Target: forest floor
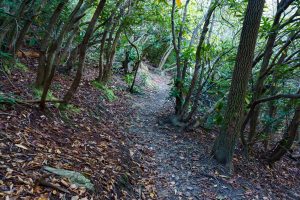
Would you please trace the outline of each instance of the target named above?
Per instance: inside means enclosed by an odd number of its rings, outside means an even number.
[[[112,101],[105,98],[103,92],[95,87],[91,81],[97,74],[97,70],[89,68],[86,72],[78,92],[71,105],[65,110],[58,109],[56,104],[48,103],[48,110],[42,111],[34,104],[14,102],[14,98],[23,99],[37,99],[36,91],[31,86],[34,80],[36,61],[29,60],[27,64],[29,68],[27,72],[16,70],[9,75],[0,75],[0,102],[7,102],[1,104],[0,113],[0,199],[79,199],[179,199],[300,199],[300,168],[298,163],[286,157],[270,168],[260,159],[252,159],[246,162],[240,155],[238,148],[234,161],[235,170],[232,176],[227,175],[222,166],[218,165],[210,155],[211,146],[217,133],[198,130],[187,132],[171,125],[168,120],[173,111],[173,102],[169,99],[170,77],[161,75],[153,69],[146,70],[148,83],[139,94],[128,94],[127,86],[120,76],[115,76],[110,86],[116,95],[116,99]],[[80,186],[71,178],[56,175],[44,169],[47,166],[79,172],[89,179],[94,184],[94,189],[90,190]],[[52,95],[60,99],[73,79],[69,76],[59,73],[55,78],[52,89]]]

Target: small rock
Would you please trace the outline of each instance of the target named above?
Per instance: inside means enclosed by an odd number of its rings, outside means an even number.
[[[189,190],[193,190],[193,187],[188,186],[187,189]]]
[[[185,196],[186,195],[188,197],[192,196],[191,195],[191,193],[190,192],[186,192]]]

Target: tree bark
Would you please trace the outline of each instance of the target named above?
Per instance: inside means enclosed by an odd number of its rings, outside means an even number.
[[[58,50],[61,46],[64,37],[67,31],[69,31],[72,27],[75,21],[74,20],[83,3],[83,0],[79,0],[76,6],[70,15],[68,20],[64,25],[57,39],[50,45],[47,58],[47,64],[45,65],[46,69],[45,72],[48,72],[45,74],[46,78],[44,85],[40,104],[40,108],[43,109],[45,108],[46,98],[52,82],[52,80],[54,76],[56,65],[53,64],[57,62],[58,52]]]
[[[101,83],[102,81],[105,85],[107,83],[111,76],[112,72],[112,67],[114,59],[116,48],[120,37],[123,30],[123,25],[121,24],[118,29],[115,35],[115,37],[111,46],[110,51],[108,55],[106,64],[104,69],[102,78]]]
[[[36,11],[31,17],[31,19],[27,19],[22,29],[21,30],[19,35],[16,41],[14,46],[11,51],[12,54],[15,55],[17,51],[21,46],[24,39],[26,35],[26,34],[30,28],[31,24],[32,24],[34,19],[39,15],[41,10],[43,9],[47,2],[47,0],[43,0],[40,4]]]
[[[78,49],[79,53],[79,62],[78,67],[75,78],[72,83],[69,89],[62,100],[66,103],[68,103],[74,95],[80,83],[84,67],[84,63],[86,55],[86,52],[89,40],[92,35],[94,31],[95,26],[98,18],[101,14],[104,8],[106,1],[107,0],[101,0],[98,5],[89,24],[85,34],[83,40],[80,44]]]
[[[232,160],[238,134],[239,134],[241,126],[242,118],[244,110],[244,106],[247,89],[248,84],[251,73],[255,47],[258,35],[259,26],[263,11],[264,4],[264,0],[252,0],[248,2],[248,3],[243,25],[239,46],[236,58],[236,61],[233,73],[230,90],[228,97],[227,107],[224,118],[224,123],[220,133],[217,137],[215,141],[213,146],[212,153],[214,157],[218,162],[228,166],[231,171],[232,169]]]
[[[6,36],[7,40],[7,47],[10,48],[9,45],[12,44],[13,40],[15,39],[14,36],[16,31],[17,25],[18,24],[12,24],[16,21],[19,21],[22,17],[23,19],[24,13],[25,13],[28,6],[32,1],[33,0],[24,0],[20,5],[16,13],[15,14],[15,19],[11,20],[7,20],[2,24],[1,29],[2,30],[3,30],[0,35],[0,48],[3,44],[3,41]],[[10,33],[9,34],[9,35],[6,34]]]
[[[180,52],[176,43],[175,23],[175,7],[176,5],[175,0],[172,1],[171,21],[172,37],[172,41],[174,48],[176,56],[176,71],[175,86],[176,90],[177,90],[175,98],[175,113],[176,115],[180,113],[182,104],[182,95],[180,91],[182,90],[181,85],[182,87],[181,80],[181,73],[180,56]]]
[[[298,129],[300,122],[300,106],[297,106],[292,120],[287,130],[287,132],[282,139],[278,144],[271,152],[267,159],[270,164],[271,164],[281,159],[281,158],[291,147],[296,138],[298,133]]]
[[[100,45],[99,60],[99,71],[98,76],[96,80],[99,81],[101,81],[102,80],[104,68],[103,63],[103,59],[104,49],[106,41],[107,36],[108,34],[108,30],[111,24],[112,23],[108,23],[103,33]]]
[[[164,65],[166,62],[169,56],[174,48],[173,45],[170,45],[165,52],[162,57],[159,64],[158,69],[162,70]]]
[[[208,27],[209,27],[211,17],[218,3],[218,0],[214,0],[216,1],[211,1],[211,3],[208,10],[206,15],[205,20],[201,34],[199,42],[197,47],[196,56],[196,60],[194,73],[192,78],[190,86],[187,94],[184,100],[184,105],[183,103],[182,109],[180,113],[180,119],[183,119],[186,113],[186,111],[189,105],[191,97],[193,92],[198,78],[199,72],[201,65],[202,47],[209,29]]]
[[[260,69],[259,76],[260,77],[265,73],[269,65],[270,60],[273,53],[273,49],[279,29],[281,14],[282,14],[294,0],[281,0],[281,1],[278,6],[278,9],[275,16],[271,30],[270,34],[269,35],[265,49],[262,64]],[[253,115],[250,120],[250,127],[249,138],[248,136],[249,143],[252,143],[253,138],[255,138],[256,134],[256,129],[260,111],[260,107],[258,104],[255,109]],[[264,83],[265,79],[259,77],[256,83],[252,101],[255,101],[260,98],[263,93]]]
[[[68,1],[61,1],[63,2],[59,3],[51,17],[49,22],[47,30],[45,33],[45,35],[42,40],[40,46],[40,53],[39,62],[35,84],[36,87],[39,88],[43,86],[46,79],[45,75],[46,73],[46,52],[48,47],[51,40],[49,40],[50,37],[58,20],[60,15],[63,10],[64,6],[66,5]]]
[[[127,49],[125,51],[125,57],[123,61],[122,62],[122,66],[124,70],[124,75],[127,75],[129,70],[129,65],[130,59],[129,55],[130,57],[130,51],[131,50]]]

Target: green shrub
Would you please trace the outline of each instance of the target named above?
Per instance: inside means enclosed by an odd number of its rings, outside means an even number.
[[[16,99],[14,97],[10,96],[6,96],[4,93],[0,92],[0,104],[6,103],[11,105],[16,104]]]
[[[71,113],[73,113],[77,114],[81,112],[81,109],[78,107],[72,104],[65,104],[67,105],[59,106],[60,111],[61,110],[64,111]]]
[[[128,86],[130,86],[132,84],[134,77],[134,75],[132,74],[126,74],[124,78],[125,78],[125,81]]]
[[[33,89],[33,94],[34,98],[39,99],[41,98],[43,91],[42,89],[34,88]],[[49,89],[47,96],[47,98],[45,99],[50,100],[58,100]]]
[[[105,98],[111,102],[117,99],[117,97],[115,95],[113,90],[109,88],[105,85],[97,81],[93,81],[92,84],[94,87],[102,91],[105,97]]]
[[[148,74],[144,73],[142,73],[141,76],[141,84],[142,86],[146,86],[150,85],[149,82],[149,78]]]

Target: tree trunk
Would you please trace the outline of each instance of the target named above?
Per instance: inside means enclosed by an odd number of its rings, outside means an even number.
[[[161,59],[159,64],[158,69],[162,70],[164,65],[166,62],[169,56],[174,48],[172,45],[170,45],[163,55]]]
[[[175,101],[175,114],[178,115],[180,114],[182,108],[183,94],[183,82],[182,78],[181,59],[181,44],[183,36],[183,32],[184,24],[186,20],[188,4],[189,4],[190,0],[186,1],[183,13],[183,15],[177,39],[177,43],[176,40],[175,21],[175,7],[176,5],[175,0],[173,0],[172,3],[171,19],[172,39],[172,43],[175,51],[176,57],[176,77],[174,81],[175,83],[176,92]]]
[[[100,46],[99,61],[99,71],[98,76],[96,80],[99,81],[101,81],[102,80],[104,68],[103,63],[104,48],[108,32],[108,28],[104,30],[102,37]]]
[[[125,51],[125,57],[123,61],[122,62],[122,66],[124,70],[124,75],[127,75],[129,70],[129,65],[130,59],[129,55],[130,57],[130,52],[127,48]]]
[[[118,29],[115,35],[115,37],[111,46],[110,51],[108,55],[106,64],[104,69],[102,78],[101,83],[102,81],[105,85],[107,83],[110,78],[112,74],[112,69],[115,53],[118,42],[120,37],[123,30],[123,28],[122,24],[121,24]]]
[[[180,115],[180,117],[181,121],[184,117],[186,113],[186,111],[189,105],[191,97],[193,92],[198,78],[199,72],[201,65],[202,47],[209,29],[208,27],[209,27],[211,17],[218,3],[218,0],[214,0],[216,1],[211,1],[211,3],[208,10],[206,15],[205,20],[201,34],[199,42],[197,47],[196,56],[196,60],[194,73],[192,78],[190,86],[187,94],[184,100],[184,105],[183,103],[182,109]]]
[[[257,82],[256,83],[252,101],[255,101],[261,97],[263,93],[264,83],[266,77],[262,78],[262,76],[266,71],[269,65],[270,60],[273,53],[273,49],[275,42],[279,29],[278,29],[280,22],[281,15],[284,11],[294,0],[283,0],[279,3],[278,8],[273,23],[267,42],[264,53],[264,55]],[[255,110],[250,120],[250,128],[249,136],[248,138],[250,144],[253,140],[256,136],[256,129],[260,111],[260,106],[258,105]]]
[[[79,62],[78,67],[75,78],[72,83],[69,89],[65,95],[63,99],[64,103],[68,103],[71,100],[75,93],[80,83],[84,67],[84,63],[86,55],[87,46],[90,38],[92,35],[94,31],[95,26],[98,18],[101,14],[104,8],[106,1],[107,0],[101,0],[98,5],[89,24],[85,34],[83,40],[79,46],[78,50],[79,52]]]
[[[295,111],[294,116],[287,130],[287,132],[282,139],[278,144],[271,152],[267,159],[269,163],[273,163],[281,159],[281,158],[291,147],[296,138],[298,133],[298,129],[300,121],[300,106],[298,106]]]
[[[141,64],[141,60],[138,60],[134,68],[135,68],[135,71],[133,80],[130,88],[129,90],[132,94],[134,91],[134,87],[136,80],[138,71]]]
[[[71,52],[66,65],[66,69],[67,73],[71,73],[69,72],[73,69],[71,68],[74,68],[74,62],[78,61],[77,60],[78,52],[78,46],[76,46],[76,48],[75,46]]]
[[[20,22],[18,21],[23,17],[26,10],[28,6],[32,1],[33,0],[24,0],[20,5],[20,6],[15,14],[16,18],[12,20],[7,20],[5,24],[5,21],[1,27],[1,30],[4,30],[1,32],[0,41],[0,46],[2,46],[2,43],[5,37],[7,37],[7,46],[9,50],[12,47],[9,45],[13,44],[13,43],[15,39],[15,35],[17,27],[18,26],[16,22]]]
[[[35,82],[35,86],[38,88],[42,87],[44,84],[46,79],[45,74],[47,73],[46,70],[46,52],[48,47],[51,40],[49,40],[50,37],[58,20],[60,15],[63,10],[64,7],[68,1],[61,1],[63,2],[59,3],[50,19],[47,30],[45,33],[45,35],[42,40],[40,46],[40,52],[39,63],[37,71],[36,81]]]
[[[271,125],[270,123],[266,129],[266,136],[263,142],[264,143],[265,151],[267,151],[268,150],[269,142],[271,138],[272,133],[274,130],[274,126],[273,124]],[[269,109],[268,110],[268,115],[269,119],[274,119],[276,115],[277,109],[277,107],[274,101],[270,101],[268,105]],[[273,73],[272,80],[270,91],[270,94],[274,96],[277,92],[277,84],[278,78],[275,73],[274,75]],[[282,65],[287,55],[287,50],[283,52],[277,63],[277,65]]]
[[[60,53],[59,58],[60,63],[61,61],[66,62],[67,59],[70,55],[70,51],[71,47],[70,47],[79,30],[79,26],[77,26],[72,32],[70,36],[68,38],[65,44],[65,45]]]
[[[52,82],[52,80],[54,76],[56,65],[53,64],[57,64],[58,55],[58,51],[61,47],[62,42],[65,35],[72,27],[74,23],[74,20],[83,3],[83,0],[80,0],[70,15],[68,20],[64,25],[57,39],[50,45],[47,58],[47,63],[45,66],[46,70],[44,71],[46,72],[45,77],[46,79],[44,84],[43,91],[40,104],[41,109],[45,109],[46,98]]]
[[[213,146],[212,153],[215,159],[219,162],[223,164],[228,166],[231,171],[232,167],[232,160],[236,142],[237,137],[240,131],[242,119],[247,88],[252,68],[252,63],[254,56],[254,52],[257,39],[260,22],[262,15],[264,4],[264,0],[252,0],[248,2],[248,3],[243,25],[238,52],[237,51],[236,61],[233,73],[230,90],[228,97],[227,107],[224,118],[224,123],[220,133],[217,137]]]

